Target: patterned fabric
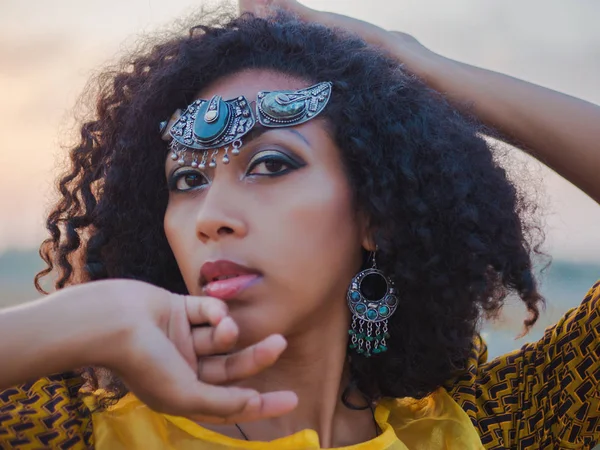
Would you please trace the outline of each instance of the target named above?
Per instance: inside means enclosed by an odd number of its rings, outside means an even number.
[[[81,378],[71,372],[45,378],[0,392],[0,450],[12,449],[27,450],[60,449],[78,450],[91,448],[92,434],[91,415],[77,394],[83,382]]]
[[[525,345],[520,349],[486,363],[487,351],[484,341],[477,337],[467,372],[445,386],[449,393],[467,414],[478,431],[485,449],[509,449],[529,450],[538,449],[591,449],[600,439],[600,281],[589,292],[580,306],[571,310],[554,326],[548,329],[541,341]],[[0,449],[38,450],[45,449],[76,449],[93,448],[92,424],[90,414],[78,393],[82,383],[74,374],[63,374],[46,378],[0,392]]]
[[[486,345],[479,339],[475,346],[470,368],[447,388],[453,397],[465,410],[478,430],[486,449],[590,449],[600,441],[600,280],[590,290],[579,307],[571,309],[555,326],[548,328],[541,340],[485,363]]]

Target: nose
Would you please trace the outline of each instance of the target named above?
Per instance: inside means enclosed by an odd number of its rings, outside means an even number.
[[[247,225],[243,218],[243,200],[240,193],[236,193],[234,188],[231,185],[224,183],[213,182],[198,207],[196,218],[196,235],[204,244],[212,240],[217,241],[228,236],[241,238],[247,234]]]

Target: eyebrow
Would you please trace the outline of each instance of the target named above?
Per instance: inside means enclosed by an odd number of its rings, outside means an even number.
[[[267,128],[257,123],[249,133],[245,137],[245,139],[252,140],[256,139],[266,133],[270,131],[281,130],[289,132],[294,134],[304,141],[308,145],[312,147],[310,143],[306,137],[301,133],[297,130],[292,127],[271,128]]]

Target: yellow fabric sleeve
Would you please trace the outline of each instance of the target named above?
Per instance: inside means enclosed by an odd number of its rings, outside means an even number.
[[[482,442],[486,448],[492,450],[509,448],[530,449],[592,449],[600,440],[600,280],[590,290],[579,307],[573,308],[554,326],[547,329],[542,339],[535,343],[527,344],[520,349],[497,358],[484,364],[480,355],[485,354],[485,344],[479,339],[476,343],[467,372],[447,387],[451,395],[468,415],[479,432]]]
[[[78,392],[82,384],[81,378],[75,374],[67,373],[47,377],[25,384],[0,391],[0,449],[5,450],[13,449],[24,450],[58,449],[81,450],[93,447],[91,415],[79,397]]]

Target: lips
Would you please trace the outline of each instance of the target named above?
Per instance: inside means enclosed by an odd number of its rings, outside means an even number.
[[[234,297],[244,289],[255,283],[259,279],[261,275],[259,271],[225,260],[220,260],[213,262],[208,262],[202,265],[200,276],[200,283],[204,290],[205,294],[211,296],[222,299],[229,299]]]

